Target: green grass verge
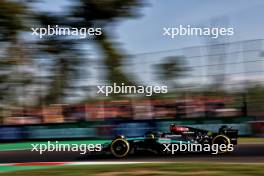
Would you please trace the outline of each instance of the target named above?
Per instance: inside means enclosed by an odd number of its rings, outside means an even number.
[[[264,143],[264,138],[249,137],[241,137],[239,138],[238,139],[238,144],[241,143]]]
[[[0,151],[6,151],[15,150],[32,149],[32,145],[30,144],[47,144],[47,141],[41,142],[24,142],[12,143],[0,144]],[[77,145],[84,144],[103,144],[107,142],[109,142],[109,140],[77,140],[73,141],[59,141],[60,144],[79,144]]]
[[[0,176],[18,176],[22,175],[33,176],[48,176],[52,175],[61,176],[99,176],[115,176],[152,175],[171,176],[175,175],[179,176],[183,175],[184,176],[230,176],[228,175],[237,176],[264,176],[264,164],[231,164],[209,163],[154,163],[152,164],[116,165],[100,165],[78,166],[67,166],[45,169],[40,169],[17,171],[4,173],[0,173]]]

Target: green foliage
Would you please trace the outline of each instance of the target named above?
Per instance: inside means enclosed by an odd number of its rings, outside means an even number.
[[[26,48],[23,41],[20,36],[21,33],[26,31],[26,25],[29,12],[25,3],[21,2],[14,1],[2,0],[0,3],[0,50],[1,54],[0,59],[0,95],[0,102],[1,106],[8,107],[8,105],[15,105],[19,103],[18,100],[19,95],[23,89],[24,86],[29,84],[31,79],[31,74],[24,70],[20,67],[29,62],[29,56],[27,55]]]
[[[256,85],[256,86],[251,87],[247,89],[246,99],[248,108],[249,114],[254,115],[262,115],[262,114],[264,107],[264,87],[260,85]]]
[[[20,31],[26,29],[25,23],[25,17],[27,13],[27,10],[25,4],[20,2],[19,3],[15,1],[1,0],[0,3],[0,41],[4,42],[17,39],[18,36],[17,36]]]
[[[165,61],[163,63],[157,64],[155,66],[156,74],[157,78],[161,80],[166,82],[168,84],[175,86],[175,81],[178,77],[183,76],[183,73],[188,70],[183,68],[183,63],[184,57],[180,56],[172,56],[170,57],[164,58]]]
[[[115,44],[110,36],[113,35],[107,27],[114,22],[118,21],[122,18],[126,18],[137,17],[139,13],[138,13],[137,9],[143,5],[142,1],[136,0],[114,0],[108,1],[86,0],[80,0],[80,3],[78,5],[71,7],[71,12],[69,16],[72,17],[73,21],[68,20],[67,23],[74,27],[79,27],[77,28],[86,27],[101,27],[103,30],[103,34],[94,38],[96,43],[100,46],[101,50],[104,55],[104,60],[103,62],[105,67],[106,75],[105,79],[111,83],[115,83],[119,84],[123,83],[131,85],[132,84],[136,84],[122,71],[122,62],[124,58],[121,51],[116,48]]]

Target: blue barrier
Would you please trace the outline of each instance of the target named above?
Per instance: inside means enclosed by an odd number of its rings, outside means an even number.
[[[93,138],[97,137],[96,130],[95,128],[57,128],[59,129],[53,128],[48,128],[44,126],[40,128],[38,127],[27,127],[26,130],[26,139],[54,139],[73,138]]]
[[[122,134],[123,135],[133,137],[142,136],[148,131],[152,131],[153,129],[148,122],[131,122],[127,123],[121,123],[116,126],[115,130],[115,134],[118,135]]]
[[[26,140],[59,139],[64,139],[68,138],[75,139],[86,138],[111,139],[117,135],[123,135],[133,137],[139,136],[143,136],[146,132],[151,131],[169,131],[169,126],[173,123],[181,125],[185,125],[184,123],[178,123],[178,121],[168,120],[170,121],[160,121],[147,120],[143,121],[127,121],[113,122],[109,123],[101,122],[101,124],[91,124],[87,122],[72,124],[62,124],[34,125],[12,126],[0,126],[0,141],[13,140]],[[212,131],[217,132],[222,125],[226,125],[234,128],[239,130],[239,136],[249,136],[254,134],[249,123],[218,123],[216,124],[191,124],[187,125],[192,127],[204,129]]]
[[[22,127],[16,127],[9,126],[5,127],[0,127],[0,140],[19,140],[23,139],[23,134],[22,134],[23,132]]]

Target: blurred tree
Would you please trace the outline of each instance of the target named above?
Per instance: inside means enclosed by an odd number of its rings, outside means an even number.
[[[37,43],[35,57],[45,57],[48,61],[49,64],[47,72],[49,73],[46,80],[42,81],[38,81],[40,87],[46,86],[46,92],[41,88],[38,104],[45,104],[47,105],[52,104],[56,104],[65,102],[67,98],[71,96],[78,86],[74,86],[78,84],[78,79],[82,77],[85,74],[82,69],[82,65],[85,65],[84,62],[83,54],[79,48],[78,42],[76,40],[70,39],[65,36],[49,36],[37,41]],[[54,14],[48,14],[45,12],[38,12],[35,17],[40,26],[45,26],[49,25],[53,26],[62,24],[64,21],[60,19],[65,17]],[[44,79],[43,77],[39,79]]]
[[[69,90],[76,87],[76,79],[85,74],[80,69],[84,62],[82,53],[79,48],[80,41],[71,39],[64,36],[51,36],[45,37],[40,40],[36,39],[23,39],[24,32],[28,32],[33,25],[45,26],[52,25],[70,26],[79,28],[100,27],[103,29],[103,35],[90,38],[98,44],[103,52],[107,78],[111,82],[133,84],[121,69],[124,56],[122,55],[120,50],[117,50],[111,37],[113,37],[110,31],[111,27],[109,24],[113,24],[122,18],[131,17],[136,17],[138,14],[136,10],[142,3],[138,0],[113,0],[107,1],[85,0],[73,1],[68,10],[63,14],[55,14],[48,12],[44,12],[33,10],[29,0],[15,1],[17,0],[0,0],[0,43],[1,47],[0,76],[0,90],[2,103],[6,103],[7,101],[14,102],[22,96],[28,93],[24,90],[18,90],[20,86],[24,87],[31,84],[33,89],[43,86],[46,88],[40,90],[39,104],[63,103],[66,96],[72,93]],[[48,66],[47,75],[44,80],[40,80],[39,74],[40,70],[34,70],[35,67],[45,69],[37,59],[42,58],[47,59]],[[23,72],[33,69],[33,75],[29,72]]]
[[[27,50],[21,37],[21,33],[27,30],[26,25],[27,18],[29,13],[27,8],[26,3],[14,1],[2,0],[0,2],[0,45],[1,47],[0,51],[1,55],[0,60],[0,99],[2,107],[6,107],[17,104],[23,93],[21,93],[26,85],[30,83],[30,80],[32,75],[25,69],[26,65],[30,63],[30,59],[27,54]]]
[[[106,1],[84,0],[80,0],[79,2],[73,1],[69,8],[70,10],[65,12],[64,14],[55,14],[44,12],[35,12],[36,21],[42,26],[50,25],[68,26],[79,28],[101,27],[103,31],[102,35],[91,38],[81,40],[87,41],[91,39],[97,43],[101,48],[105,57],[104,61],[104,65],[106,69],[106,79],[113,83],[113,82],[120,83],[132,84],[128,77],[124,74],[121,68],[122,66],[122,61],[124,57],[121,53],[122,52],[114,47],[114,43],[111,39],[111,34],[108,29],[109,24],[117,21],[117,18],[137,16],[134,7],[138,7],[140,3],[136,0],[125,1],[117,0]],[[38,49],[35,55],[36,57],[40,56],[41,57],[49,58],[52,60],[49,64],[50,68],[48,71],[52,75],[43,81],[38,80],[42,87],[46,86],[45,93],[43,93],[44,89],[41,89],[39,102],[43,104],[60,103],[64,102],[66,95],[70,89],[75,87],[76,81],[74,82],[80,75],[84,75],[80,69],[82,65],[85,65],[80,50],[78,49],[82,44],[80,40],[76,39],[70,39],[64,36],[50,36],[42,38],[37,44]]]
[[[81,52],[76,48],[74,43],[70,41],[66,41],[58,39],[49,39],[38,43],[42,46],[41,48],[43,52],[41,56],[46,55],[50,57],[49,72],[48,80],[46,86],[47,88],[45,94],[39,101],[39,103],[44,104],[56,104],[66,102],[67,98],[72,96],[74,90],[78,90],[78,86],[76,86],[80,77],[82,77],[82,71],[81,67],[84,62],[83,57]]]
[[[1,0],[0,3],[0,41],[3,42],[13,42],[15,43],[18,39],[19,35],[22,30],[25,30],[24,18],[27,13],[27,10],[26,5],[20,2],[5,0]]]
[[[248,115],[251,116],[263,116],[264,102],[264,86],[260,84],[258,85],[251,85],[251,86],[247,88],[246,92],[248,92],[244,95],[246,95],[246,99],[248,110]]]
[[[183,75],[184,71],[186,71],[187,70],[183,69],[183,63],[184,57],[180,56],[171,56],[164,59],[165,61],[161,63],[154,65],[156,72],[155,72],[158,79],[162,81],[163,83],[167,84],[172,87],[175,88],[176,84],[176,79],[181,76]]]
[[[113,35],[110,31],[112,28],[108,26],[120,20],[122,18],[126,18],[137,17],[139,14],[137,8],[143,5],[142,1],[138,0],[84,0],[80,0],[76,6],[71,6],[71,17],[72,21],[67,23],[75,27],[81,28],[82,27],[102,27],[103,31],[102,35],[95,36],[95,40],[102,49],[104,56],[104,61],[106,72],[106,79],[111,83],[115,83],[119,84],[123,83],[128,84],[134,84],[134,81],[130,80],[128,76],[122,71],[122,62],[124,58],[120,50],[117,49],[112,39]]]

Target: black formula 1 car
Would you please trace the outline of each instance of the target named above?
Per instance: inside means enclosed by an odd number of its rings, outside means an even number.
[[[110,152],[116,157],[121,158],[139,151],[150,151],[156,154],[166,154],[170,153],[173,154],[176,152],[181,152],[179,145],[185,145],[185,149],[187,145],[196,147],[197,150],[197,145],[201,146],[198,151],[194,151],[184,150],[187,152],[210,152],[214,154],[224,153],[232,150],[227,149],[231,146],[237,145],[238,130],[230,128],[226,126],[222,126],[217,133],[206,130],[185,126],[179,126],[171,123],[170,128],[170,132],[148,132],[142,137],[126,137],[121,135],[116,137],[113,141],[103,144],[103,150]],[[222,146],[221,150],[219,150],[219,145],[225,145],[226,147]],[[193,149],[189,147],[188,149]],[[207,149],[203,151],[206,147]],[[217,151],[215,150],[217,147]]]

